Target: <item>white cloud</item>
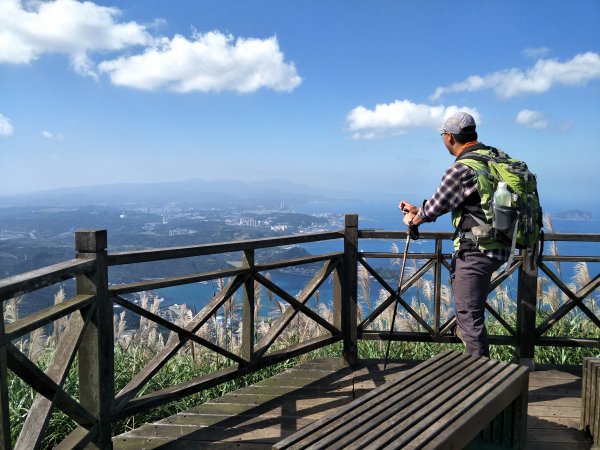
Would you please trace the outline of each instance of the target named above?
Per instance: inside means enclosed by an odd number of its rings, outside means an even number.
[[[518,69],[513,68],[499,72],[495,72],[482,76],[477,75],[471,76],[461,82],[444,87],[438,87],[431,98],[438,99],[444,94],[452,92],[475,91],[491,89],[501,98],[510,98],[521,94],[545,92],[557,85],[583,85],[592,80],[600,79],[600,55],[592,52],[577,55],[570,60],[563,62],[553,59],[539,59],[534,66],[524,72]]]
[[[526,57],[536,59],[534,58],[539,58],[546,55],[550,52],[550,49],[546,47],[542,47],[532,48],[530,47],[523,50],[523,53]]]
[[[62,53],[70,56],[72,65],[77,72],[83,75],[95,75],[93,64],[88,57],[88,52],[101,52],[122,50],[135,45],[148,45],[153,39],[146,31],[145,26],[132,22],[117,22],[121,12],[118,8],[100,6],[88,1],[82,2],[71,0],[59,0],[47,2],[28,2],[24,5],[21,0],[0,0],[0,63],[25,64],[30,63],[46,53]]]
[[[14,128],[9,119],[0,113],[0,137],[4,137],[12,135],[14,131]]]
[[[549,124],[546,118],[542,112],[525,109],[517,113],[516,119],[516,123],[523,126],[530,128],[538,129],[542,129],[547,128]]]
[[[195,33],[191,41],[179,34],[170,39],[164,38],[141,54],[103,62],[99,66],[100,72],[107,73],[114,84],[145,90],[165,89],[180,92],[200,91],[204,92],[230,90],[244,93],[256,91],[260,88],[265,87],[280,91],[291,91],[302,82],[293,63],[286,63],[280,50],[276,37],[264,39],[234,37],[217,31],[202,34]]]
[[[90,1],[62,0],[47,1],[29,0],[0,0],[0,63],[27,64],[48,53],[69,55],[71,67],[80,75],[99,79],[99,73],[106,73],[114,84],[140,89],[151,90],[165,89],[178,92],[231,90],[239,92],[252,92],[263,87],[286,92],[292,90],[302,82],[293,63],[285,62],[276,37],[265,39],[235,37],[216,31],[203,34],[194,33],[191,40],[177,34],[172,38],[152,36],[148,31],[156,31],[166,22],[162,18],[146,25],[133,22],[120,22],[121,11],[117,8],[101,6]],[[136,55],[130,49],[139,45],[145,49]],[[102,54],[105,61],[99,64],[92,56]],[[129,50],[127,56],[123,56],[123,50]]]
[[[63,135],[62,133],[57,134],[49,131],[42,131],[41,135],[46,139],[53,140],[62,140],[64,136]]]
[[[475,108],[451,106],[432,106],[424,104],[416,104],[408,100],[397,100],[392,103],[376,105],[374,109],[368,109],[362,106],[355,107],[347,116],[349,130],[354,132],[351,139],[373,139],[389,137],[404,134],[409,130],[418,127],[438,129],[446,118],[458,111],[466,111],[473,115],[479,124],[480,118],[478,112]]]

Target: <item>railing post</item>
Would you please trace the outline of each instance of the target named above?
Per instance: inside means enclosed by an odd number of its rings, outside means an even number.
[[[95,259],[96,263],[95,271],[77,277],[77,294],[96,295],[95,311],[84,335],[79,350],[79,377],[80,399],[81,404],[99,420],[99,429],[93,444],[97,449],[112,449],[111,419],[114,401],[114,349],[113,308],[108,293],[108,270],[107,245],[107,230],[76,231],[76,257]]]
[[[241,357],[251,365],[254,360],[254,343],[255,339],[254,330],[255,328],[254,319],[256,304],[255,306],[254,283],[254,277],[252,275],[245,281],[243,291],[242,316],[242,334]],[[243,252],[243,266],[250,269],[251,274],[254,269],[254,263],[255,251],[251,249]]]
[[[342,287],[341,322],[341,328],[343,339],[343,358],[349,364],[355,364],[358,360],[357,337],[357,281],[358,259],[358,214],[347,214],[345,218],[344,247],[344,253],[343,268],[344,274]]]
[[[8,385],[7,355],[5,346],[1,344],[0,349],[0,450],[8,450],[12,448],[10,428],[10,417],[9,408]],[[0,299],[0,340],[4,341],[5,330],[4,327],[4,315],[3,311],[4,307],[4,303]]]
[[[523,259],[518,275],[517,326],[517,356],[519,364],[526,366],[531,370],[535,370],[535,361],[534,357],[535,349],[536,310],[537,292],[537,274],[538,270],[537,261],[537,247],[532,251],[521,250],[521,254]]]
[[[437,339],[440,335],[441,300],[441,290],[442,282],[441,284],[442,264],[442,239],[437,238],[435,242],[435,257],[436,259],[434,281],[434,330],[435,336]]]

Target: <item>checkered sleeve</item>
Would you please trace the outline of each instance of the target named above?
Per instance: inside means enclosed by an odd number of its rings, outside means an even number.
[[[425,201],[418,212],[419,217],[428,223],[436,220],[440,216],[459,207],[469,195],[476,191],[477,187],[476,177],[474,171],[466,165],[460,163],[456,163],[446,170],[438,187],[432,197]]]

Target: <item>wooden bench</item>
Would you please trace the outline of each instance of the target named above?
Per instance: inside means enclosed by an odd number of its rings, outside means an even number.
[[[581,429],[590,433],[595,444],[600,446],[600,358],[584,358],[582,376],[582,400],[581,405],[582,409],[581,422]]]
[[[319,420],[291,435],[274,445],[275,449],[387,449],[408,448],[445,449],[524,448],[525,442],[527,413],[528,373],[527,368],[482,357],[478,358],[453,351],[446,351],[402,374],[398,379],[384,384],[337,410],[330,416]]]

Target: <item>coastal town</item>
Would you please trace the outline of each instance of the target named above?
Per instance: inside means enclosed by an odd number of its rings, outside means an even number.
[[[75,231],[83,229],[106,229],[108,233],[108,248],[110,252],[140,250],[151,248],[167,247],[259,238],[271,236],[317,232],[343,228],[343,215],[325,212],[313,214],[300,213],[282,203],[279,208],[266,208],[259,205],[244,209],[231,207],[223,209],[194,207],[184,207],[176,205],[148,206],[137,205],[129,209],[119,209],[108,206],[82,206],[63,208],[20,207],[0,208],[0,276],[5,277],[29,271],[45,265],[56,263],[73,257],[73,238]]]

